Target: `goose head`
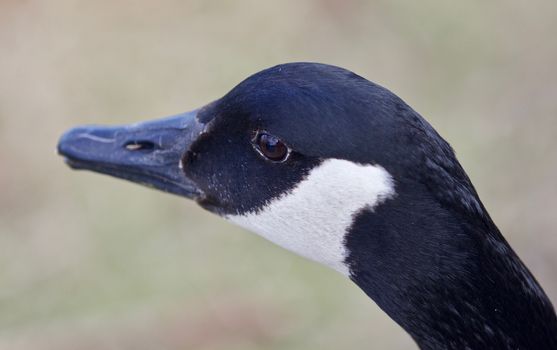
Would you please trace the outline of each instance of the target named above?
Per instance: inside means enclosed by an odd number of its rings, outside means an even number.
[[[167,118],[121,126],[86,126],[74,128],[62,136],[57,149],[71,168],[91,170],[132,181],[194,200],[202,207],[254,232],[291,251],[332,268],[352,280],[425,349],[498,348],[536,349],[557,347],[557,322],[551,304],[536,281],[509,246],[491,219],[449,144],[441,138],[428,122],[390,91],[342,68],[317,63],[292,63],[273,67],[250,76],[221,98],[199,109]]]

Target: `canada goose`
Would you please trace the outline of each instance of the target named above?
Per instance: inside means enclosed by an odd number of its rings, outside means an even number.
[[[290,63],[266,69],[246,79],[223,97],[198,110],[163,119],[118,127],[88,126],[72,129],[62,136],[57,149],[72,168],[92,170],[133,181],[195,200],[202,207],[301,255],[326,265],[350,278],[394,320],[408,332],[422,349],[557,349],[557,319],[551,303],[535,279],[507,243],[491,219],[451,148],[424,119],[393,93],[345,69],[317,63]]]

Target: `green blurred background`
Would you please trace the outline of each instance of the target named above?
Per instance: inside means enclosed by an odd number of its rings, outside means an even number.
[[[391,89],[423,115],[451,142],[497,224],[546,289],[551,299],[557,303],[557,138],[557,1],[541,1],[318,1],[171,1],[1,0],[0,13],[0,349],[30,349],[403,349],[414,348],[412,340],[351,283],[332,271],[298,257],[205,212],[185,200],[96,174],[71,172],[54,152],[58,136],[67,128],[80,123],[125,123],[187,111],[219,97],[248,75],[266,67],[289,61],[316,61],[343,66]]]

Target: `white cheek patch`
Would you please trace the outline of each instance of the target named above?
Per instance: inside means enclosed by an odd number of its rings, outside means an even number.
[[[347,255],[345,244],[345,235],[353,223],[354,215],[363,208],[372,209],[394,194],[394,186],[391,176],[383,167],[376,165],[363,165],[345,160],[329,159],[310,171],[307,177],[291,190],[266,204],[260,211],[227,217],[231,221],[270,240],[276,244],[312,260],[319,262],[349,276],[349,269],[345,262]]]

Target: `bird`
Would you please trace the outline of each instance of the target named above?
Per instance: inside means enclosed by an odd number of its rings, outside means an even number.
[[[71,168],[88,170],[132,181],[193,200],[205,209],[304,257],[322,264],[342,274],[365,292],[387,315],[407,332],[421,349],[557,349],[557,318],[551,302],[537,281],[507,242],[491,218],[451,147],[424,118],[391,91],[348,70],[331,65],[308,62],[293,62],[274,66],[249,76],[222,97],[198,109],[165,118],[119,126],[86,125],[73,128],[61,135],[57,150]]]

